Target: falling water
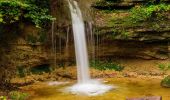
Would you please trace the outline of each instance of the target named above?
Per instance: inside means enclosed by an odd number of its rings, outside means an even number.
[[[95,43],[93,31],[93,26],[91,21],[89,21],[88,24],[88,31],[89,29],[88,33],[89,31],[90,40],[89,45],[90,43],[90,48],[92,53],[91,54],[91,58],[94,62],[95,60]]]
[[[81,12],[76,1],[73,1],[74,5],[74,7],[69,1],[69,5],[71,12],[72,20],[74,39],[75,47],[76,57],[76,61],[78,68],[78,82],[80,83],[84,83],[88,82],[90,78],[89,73],[89,69],[88,67],[89,65],[87,51],[86,42],[85,35],[85,31],[84,24]]]
[[[70,27],[68,25],[67,30],[67,31],[65,43],[65,49],[64,56],[67,57],[68,57],[69,49],[69,33]]]
[[[55,23],[53,19],[52,24],[52,30],[51,28],[52,32],[51,37],[52,35],[51,39],[52,43],[52,56],[54,56],[54,60],[53,65],[54,63],[54,67],[56,67],[56,35],[54,32],[54,23]],[[55,55],[54,55],[54,54],[55,54]]]
[[[89,68],[88,56],[87,51],[86,43],[85,32],[85,28],[82,16],[82,14],[77,2],[73,0],[68,0],[70,11],[71,12],[72,24],[74,39],[75,46],[76,58],[77,67],[78,77],[78,82],[77,84],[73,86],[68,88],[72,93],[82,94],[93,95],[101,94],[111,89],[113,87],[105,85],[102,84],[98,81],[90,79]]]

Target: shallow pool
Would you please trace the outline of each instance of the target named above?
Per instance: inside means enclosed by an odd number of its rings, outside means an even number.
[[[29,86],[23,87],[21,88],[25,91],[31,94],[30,99],[28,100],[124,100],[127,98],[137,97],[150,96],[162,96],[163,98],[163,100],[170,100],[170,88],[164,88],[160,86],[160,80],[158,79],[136,78],[111,78],[107,79],[103,79],[103,81],[107,82],[104,84],[114,85],[112,86],[117,86],[117,88],[110,91],[101,95],[95,96],[89,96],[77,95],[65,92],[62,91],[67,87],[70,86],[76,82],[71,82],[67,84],[60,84],[53,86],[55,85],[50,86],[46,83],[37,83]]]

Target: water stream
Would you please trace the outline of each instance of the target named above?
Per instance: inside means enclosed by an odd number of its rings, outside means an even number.
[[[68,0],[70,10],[71,14],[72,24],[74,39],[75,48],[76,60],[78,76],[78,83],[74,85],[73,86],[68,88],[69,91],[73,93],[80,94],[92,95],[96,95],[101,94],[111,89],[112,89],[112,87],[107,85],[101,84],[99,81],[93,80],[90,78],[89,69],[89,63],[87,49],[86,42],[85,27],[81,11],[79,7],[77,2],[73,0]]]

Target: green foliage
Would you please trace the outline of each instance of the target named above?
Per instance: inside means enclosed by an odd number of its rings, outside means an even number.
[[[121,71],[125,68],[124,67],[109,61],[92,61],[90,64],[90,66],[96,69],[103,70],[110,70]]]
[[[29,95],[26,93],[15,91],[13,91],[9,93],[11,100],[26,100],[27,99]]]
[[[49,10],[48,6],[49,8],[48,2],[50,1],[46,0],[43,0],[43,4],[42,2],[41,4],[39,0],[0,0],[0,23],[7,24],[15,23],[16,22],[22,20],[20,21],[27,20],[33,23],[38,27],[42,26],[47,22],[53,20],[53,18],[50,14],[49,16]]]
[[[163,87],[167,87],[170,88],[170,76],[165,77],[161,82],[161,84]]]
[[[24,15],[25,18],[30,19],[38,28],[40,25],[44,25],[45,23],[46,22],[47,22],[53,19],[52,16],[51,16],[47,14],[48,10],[49,9],[42,9],[36,6],[31,6],[33,7],[29,6],[31,7],[26,9],[29,11],[29,12]]]
[[[131,36],[133,36],[134,31],[129,30],[130,28],[134,28],[135,29],[141,27],[156,30],[162,30],[168,28],[168,24],[167,20],[169,20],[169,16],[170,6],[169,4],[160,4],[156,5],[150,5],[146,6],[146,5],[137,6],[129,10],[125,11],[125,13],[128,13],[124,16],[119,18],[120,17],[115,17],[113,16],[108,23],[109,26],[114,28],[112,30],[112,32],[115,34],[112,34],[113,39],[117,38],[123,38],[125,39]],[[118,12],[117,12],[115,13],[120,13]]]
[[[0,13],[1,17],[0,15],[1,19],[0,17],[1,21],[0,22],[5,23],[12,23],[20,19],[18,18],[20,17],[22,12],[21,12],[20,8],[21,9],[27,6],[28,5],[25,5],[18,1],[15,1],[11,0],[13,1],[1,0],[0,3]]]
[[[165,81],[170,84],[170,77],[165,77],[164,80]]]
[[[162,71],[163,71],[163,75],[164,74],[169,70],[170,70],[170,64],[166,65],[168,64],[164,64],[160,63],[162,64],[158,64],[158,68]]]
[[[0,96],[0,100],[7,100],[7,97],[5,96]]]
[[[170,11],[170,5],[162,4],[158,4],[160,5],[156,5],[142,6],[136,7],[132,9],[131,10],[130,12],[131,14],[129,18],[131,22],[135,23],[151,20],[157,18],[162,18],[164,17],[160,14],[163,12]]]

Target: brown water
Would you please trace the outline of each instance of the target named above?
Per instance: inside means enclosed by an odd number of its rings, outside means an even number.
[[[153,96],[162,96],[163,98],[163,100],[170,100],[170,88],[162,88],[160,85],[160,80],[156,79],[148,79],[130,78],[110,78],[108,79],[103,79],[108,82],[106,83],[108,84],[117,86],[118,88],[114,90],[112,90],[102,95],[95,96],[89,97],[88,96],[76,95],[68,93],[62,92],[63,89],[74,83],[74,82],[68,84],[55,86],[50,86],[46,84],[48,83],[37,83],[33,85],[28,86],[22,88],[27,92],[28,92],[32,95],[29,100],[124,100],[128,97],[134,97]]]

